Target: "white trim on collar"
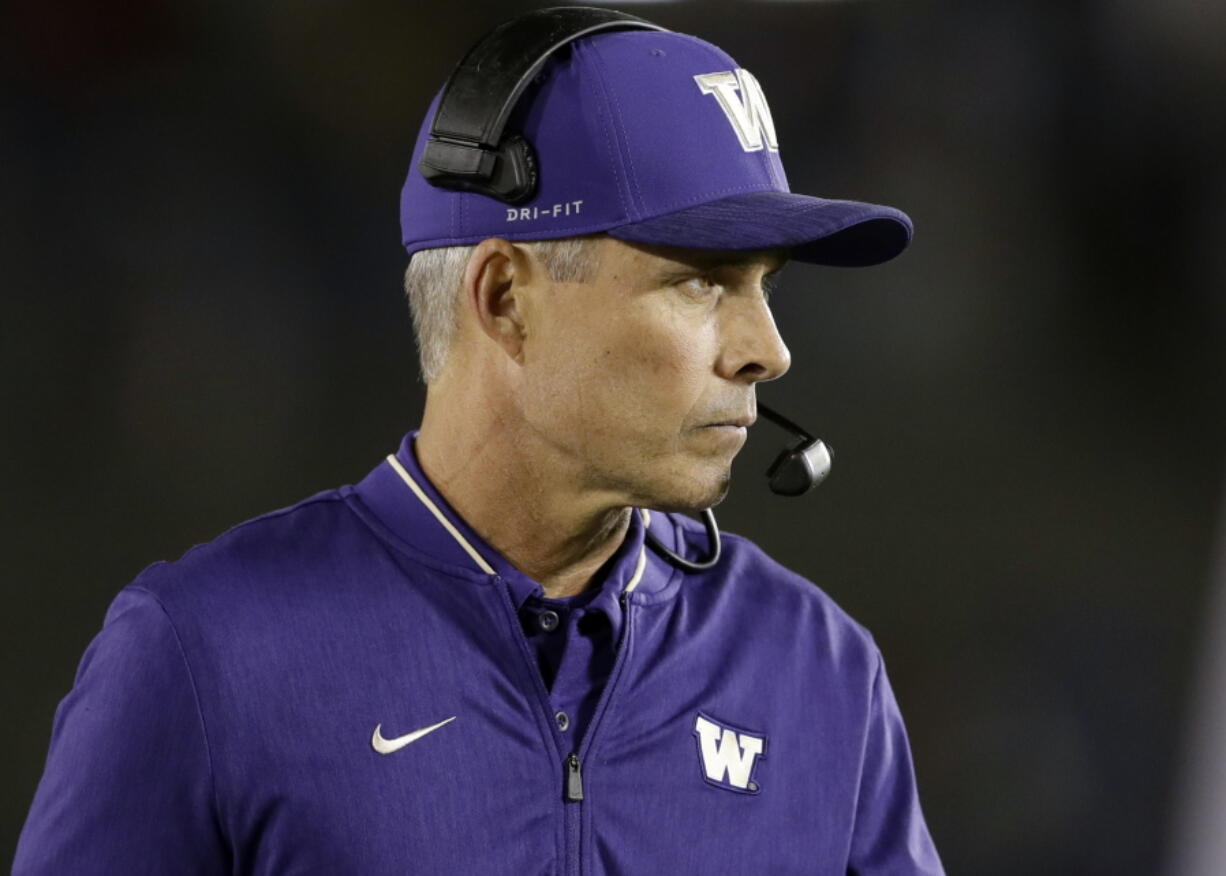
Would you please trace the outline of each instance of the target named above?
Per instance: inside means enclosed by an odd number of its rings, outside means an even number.
[[[394,455],[389,454],[387,460],[405,483],[479,567],[485,574],[496,575],[495,571],[478,552],[453,525],[404,468]]]
[[[632,578],[622,592],[627,594],[633,591],[639,584],[643,576],[646,565],[646,540],[641,547],[640,552]],[[650,512],[646,509],[640,509],[644,530],[648,528],[650,524]]]
[[[496,575],[495,571],[489,564],[447,518],[412,477],[393,454],[389,454],[386,459],[403,481],[485,574]],[[643,576],[646,565],[646,542],[641,547],[632,577],[622,592],[630,593],[637,587]],[[645,509],[639,509],[645,530],[650,524],[650,512]]]

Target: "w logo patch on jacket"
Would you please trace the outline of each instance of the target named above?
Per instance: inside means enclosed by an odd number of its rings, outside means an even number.
[[[753,775],[759,759],[765,759],[766,735],[727,725],[699,712],[696,718],[694,730],[698,745],[704,780],[711,785],[740,793],[757,794],[760,788]]]

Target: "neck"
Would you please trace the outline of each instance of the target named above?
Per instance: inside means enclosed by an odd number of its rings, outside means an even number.
[[[457,393],[428,393],[425,413],[415,446],[418,461],[431,483],[478,534],[523,573],[538,581],[551,599],[573,595],[587,589],[598,571],[620,546],[629,526],[631,509],[579,487],[577,473],[504,418],[478,413],[497,410],[489,400],[443,403],[438,399],[457,399]]]

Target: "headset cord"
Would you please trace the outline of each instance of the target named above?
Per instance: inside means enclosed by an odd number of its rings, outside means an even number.
[[[701,572],[713,568],[718,562],[721,556],[722,546],[719,528],[712,510],[708,508],[703,510],[702,515],[703,521],[711,548],[710,554],[707,559],[699,561],[687,560],[668,548],[657,539],[648,528],[645,534],[646,541],[653,549],[673,565],[685,571],[694,572]]]

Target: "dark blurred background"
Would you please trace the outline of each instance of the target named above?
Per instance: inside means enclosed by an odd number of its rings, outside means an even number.
[[[869,271],[790,266],[775,302],[795,363],[788,377],[759,394],[824,436],[839,452],[834,476],[817,493],[796,502],[771,497],[759,475],[782,435],[757,427],[720,518],[814,580],[877,635],[908,722],[927,817],[951,874],[1145,874],[1171,861],[1183,787],[1199,766],[1183,745],[1202,710],[1203,672],[1224,481],[1226,281],[1226,5],[1187,0],[688,2],[625,5],[626,9],[723,45],[764,85],[795,191],[897,204],[913,216],[918,236],[903,258]],[[532,5],[454,0],[442,7],[387,2],[11,0],[0,9],[0,399],[0,553],[3,557],[0,861],[9,861],[43,764],[54,710],[114,594],[152,560],[175,557],[238,521],[364,475],[418,420],[423,395],[399,282],[398,191],[426,102],[477,35]],[[1226,829],[1226,811],[1200,813]]]

